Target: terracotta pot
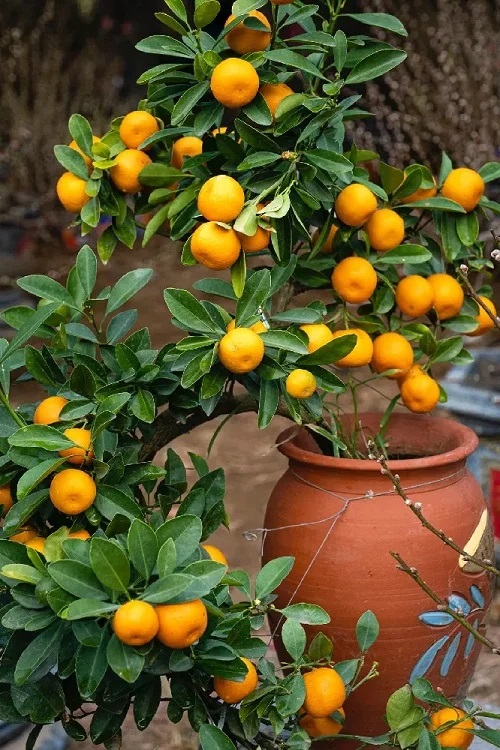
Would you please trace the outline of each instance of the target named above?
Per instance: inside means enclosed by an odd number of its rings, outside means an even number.
[[[291,574],[279,590],[278,606],[295,601],[318,603],[331,614],[331,625],[307,629],[310,639],[319,629],[333,639],[335,662],[360,656],[354,632],[358,618],[367,610],[372,610],[380,622],[380,635],[366,662],[379,662],[380,676],[360,687],[346,702],[346,733],[377,735],[388,730],[383,718],[387,700],[392,692],[418,676],[425,677],[451,697],[463,698],[481,648],[448,614],[438,611],[435,604],[407,574],[399,570],[389,551],[398,552],[409,565],[416,567],[424,580],[450,607],[463,610],[469,621],[481,629],[493,594],[491,577],[463,559],[423,526],[392,488],[392,484],[375,461],[332,458],[321,454],[313,438],[304,430],[298,434],[294,427],[279,436],[279,450],[289,458],[289,469],[275,487],[267,509],[264,561],[289,554],[297,558]],[[493,537],[480,487],[466,467],[466,459],[477,449],[478,437],[468,428],[448,419],[397,414],[392,417],[388,437],[392,455],[420,457],[389,461],[390,470],[398,474],[412,501],[421,503],[425,517],[470,553],[491,559],[493,554]],[[381,416],[370,413],[361,418],[367,435],[375,433]],[[282,659],[287,660],[278,637],[276,645]],[[350,501],[335,524],[333,516],[341,510]]]

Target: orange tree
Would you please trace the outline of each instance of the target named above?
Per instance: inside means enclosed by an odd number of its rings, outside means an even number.
[[[334,665],[331,642],[320,634],[308,645],[304,626],[327,624],[329,616],[318,606],[294,603],[282,610],[281,637],[291,660],[279,669],[267,656],[268,644],[256,636],[275,600],[274,591],[293,566],[292,557],[269,562],[252,583],[244,570],[228,570],[223,553],[205,542],[221,524],[227,525],[223,469],[210,470],[204,458],[190,454],[197,479],[189,489],[182,459],[170,448],[163,466],[152,461],[170,440],[217,415],[254,409],[263,429],[278,411],[316,431],[326,452],[357,457],[357,437],[343,432],[334,399],[349,389],[355,404],[360,383],[389,377],[397,392],[381,422],[379,448],[385,451],[384,426],[399,399],[414,412],[428,412],[446,395],[431,375],[434,364],[469,362],[461,334],[479,335],[497,324],[488,286],[475,292],[468,275],[493,267],[479,236],[479,222],[500,207],[484,195],[486,183],[500,176],[500,165],[488,163],[478,172],[462,167],[454,170],[446,155],[437,178],[420,164],[401,170],[378,161],[376,154],[345,143],[345,121],[368,115],[357,107],[355,86],[386,72],[404,60],[405,52],[367,36],[371,25],[405,37],[400,21],[386,13],[346,14],[344,0],[331,0],[323,18],[317,6],[265,0],[237,0],[217,39],[204,29],[221,14],[218,0],[201,0],[189,18],[182,0],[165,0],[169,10],[156,16],[177,36],[159,35],[140,42],[139,49],[166,58],[141,76],[148,94],[136,110],[113,122],[110,131],[97,137],[84,117],[75,114],[69,122],[71,145],[56,146],[56,156],[66,170],[57,184],[57,195],[86,235],[106,215],[111,222],[98,241],[98,256],[107,263],[118,243],[133,247],[140,232],[144,246],[158,232],[183,242],[181,263],[230,271],[230,280],[209,276],[194,285],[214,301],[200,301],[188,290],[166,288],[165,302],[175,325],[186,335],[154,350],[147,328],[134,330],[138,311],[122,308],[148,283],[152,272],[143,268],[126,273],[112,288],[96,289],[98,258],[87,245],[80,251],[65,286],[43,275],[21,278],[20,287],[41,299],[37,310],[16,306],[2,316],[18,332],[11,342],[0,340],[0,498],[5,516],[0,543],[1,610],[0,718],[8,722],[32,721],[38,727],[59,719],[72,739],[85,739],[86,731],[78,719],[91,714],[90,739],[115,749],[130,705],[138,728],[144,729],[165,702],[167,718],[176,723],[186,713],[205,750],[230,750],[236,746],[306,750],[315,739],[340,733],[346,696],[378,672],[375,665],[361,676],[366,653],[378,636],[378,623],[370,611],[357,624],[361,658]],[[388,734],[362,742],[412,748],[468,747],[474,733],[499,745],[498,733],[477,726],[470,717],[485,715],[469,703],[457,710],[424,679],[392,695],[387,707]],[[48,392],[42,403],[13,407],[9,396],[11,376],[21,369]],[[319,299],[300,308],[293,299],[306,290],[325,290]],[[359,34],[347,37],[340,27],[344,15],[359,24]],[[287,40],[290,25],[301,24],[301,33]],[[44,342],[40,349],[26,343],[35,335]]]

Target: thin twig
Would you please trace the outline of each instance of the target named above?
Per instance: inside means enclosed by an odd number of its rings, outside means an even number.
[[[493,313],[483,301],[477,293],[472,285],[469,280],[466,273],[459,267],[456,271],[466,287],[469,294],[476,302],[493,322],[495,327],[500,331],[500,321],[498,317]]]

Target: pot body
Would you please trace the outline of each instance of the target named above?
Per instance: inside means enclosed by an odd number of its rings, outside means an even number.
[[[355,634],[356,622],[365,611],[373,610],[380,624],[380,637],[367,656],[365,670],[376,660],[380,676],[364,684],[347,699],[345,733],[376,736],[388,730],[384,718],[387,699],[395,690],[419,677],[425,677],[452,698],[463,698],[481,648],[450,615],[438,610],[433,600],[406,574],[399,569],[389,551],[397,552],[450,607],[465,614],[470,622],[482,630],[492,595],[492,577],[463,559],[421,524],[374,461],[330,458],[321,454],[310,434],[292,429],[279,438],[280,449],[289,459],[289,468],[272,493],[265,521],[264,561],[290,554],[297,560],[290,575],[279,589],[278,607],[294,602],[311,602],[322,606],[331,615],[331,624],[307,630],[310,639],[320,630],[333,639],[335,663],[360,656]],[[493,537],[481,488],[466,467],[466,458],[477,448],[477,438],[471,430],[451,420],[395,414],[388,435],[391,453],[421,457],[390,461],[389,468],[400,476],[402,486],[411,500],[420,503],[425,518],[471,554],[493,559]],[[376,432],[381,415],[369,414],[362,418],[365,435]],[[278,634],[275,647],[286,662]]]

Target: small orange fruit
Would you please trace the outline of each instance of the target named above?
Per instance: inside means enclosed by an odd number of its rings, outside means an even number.
[[[122,192],[128,194],[135,194],[141,191],[141,185],[139,177],[142,170],[152,162],[149,156],[145,153],[136,149],[126,149],[118,154],[115,159],[116,163],[109,171],[111,179],[116,187]]]
[[[90,171],[90,169],[92,166],[92,159],[83,152],[78,145],[74,139],[69,145],[70,148],[76,151],[81,155]],[[93,135],[93,142],[94,144],[102,140],[97,136]]]
[[[476,337],[482,335],[495,327],[495,323],[493,321],[487,314],[483,308],[479,305],[479,312],[475,319],[476,319],[478,326],[474,331],[465,335]],[[495,317],[497,317],[497,310],[492,300],[479,294],[479,298]]]
[[[228,562],[223,552],[218,548],[212,545],[205,544],[201,546],[209,556],[211,560],[222,564],[228,567]]]
[[[425,414],[433,410],[439,401],[440,395],[440,391],[438,383],[426,373],[422,371],[420,367],[412,367],[406,376],[401,379],[399,383],[401,396],[403,403],[408,409],[414,413]]]
[[[267,248],[269,245],[271,237],[271,231],[264,228],[259,225],[256,231],[253,235],[249,236],[237,231],[238,237],[240,240],[243,251],[249,253],[259,252]],[[264,208],[264,204],[260,204],[256,207],[259,211]]]
[[[358,367],[368,365],[371,361],[373,354],[373,343],[371,338],[367,332],[361,329],[354,328],[339,330],[333,332],[333,338],[335,339],[343,337],[347,335],[356,335],[356,343],[351,352],[339,360],[334,363],[341,367]]]
[[[235,231],[221,226],[214,222],[207,222],[201,224],[194,232],[191,238],[191,253],[198,262],[208,268],[215,270],[223,270],[232,266],[239,257],[241,249],[241,245],[238,237]]]
[[[92,505],[95,499],[97,492],[96,484],[90,475],[79,469],[65,469],[54,476],[51,482],[49,490],[49,494],[51,501],[56,508],[67,515],[76,515],[86,510]]]
[[[335,208],[336,214],[341,221],[345,224],[352,227],[358,227],[366,223],[370,217],[377,209],[377,199],[370,189],[361,184],[353,183],[342,190],[335,201]]]
[[[35,550],[44,556],[45,538],[36,535],[25,542],[26,547],[29,547]]]
[[[351,256],[342,260],[335,268],[332,275],[332,285],[334,289],[341,298],[348,303],[357,304],[364,302],[370,298],[376,288],[378,279],[375,270],[369,261],[363,258],[355,256]]]
[[[61,203],[66,210],[71,213],[79,213],[82,209],[90,200],[90,196],[85,193],[86,183],[87,182],[66,171],[59,179],[56,186],[57,195]]]
[[[414,363],[414,353],[409,341],[400,334],[395,332],[386,332],[377,337],[374,341],[373,348],[373,354],[371,364],[374,371],[380,374],[390,370],[396,370],[397,372],[389,376],[392,379],[396,379],[407,373]]]
[[[68,534],[68,538],[72,539],[76,539],[85,541],[89,539],[90,539],[91,535],[90,534],[87,530],[79,530],[81,531],[73,532]]]
[[[248,671],[243,681],[238,682],[218,677],[214,677],[214,690],[219,697],[226,703],[231,704],[235,704],[239,703],[256,689],[258,685],[258,675],[254,665],[246,658],[242,657],[241,659],[246,666]]]
[[[454,201],[463,207],[466,212],[470,212],[476,208],[484,193],[485,189],[485,184],[480,174],[474,170],[467,168],[459,168],[451,171],[445,181],[442,188],[442,195],[447,198]]]
[[[332,225],[327,236],[323,242],[321,248],[321,252],[326,254],[333,252],[333,245],[335,237],[339,229],[339,227],[335,225]],[[316,243],[320,234],[320,230],[316,229],[312,237],[312,240],[314,244]]]
[[[317,382],[315,376],[307,370],[297,368],[288,375],[285,385],[287,393],[292,397],[300,400],[309,398],[315,393],[317,386]]]
[[[172,147],[171,162],[172,166],[177,169],[181,169],[183,164],[184,158],[188,158],[200,155],[203,151],[203,143],[200,138],[193,136],[184,136],[174,142]]]
[[[242,22],[238,24],[227,33],[225,38],[228,45],[233,51],[241,55],[262,51],[266,49],[269,45],[271,40],[271,26],[265,15],[259,11],[254,10],[249,13],[250,17],[257,18],[269,31],[251,29]],[[230,14],[224,26],[228,26],[237,17]]]
[[[308,349],[309,353],[313,353],[333,340],[333,335],[328,326],[322,323],[316,324],[305,324],[300,326],[300,329],[305,332],[308,338]]]
[[[9,484],[0,487],[0,505],[3,506],[2,513],[3,518],[8,512],[11,508],[13,504],[13,500]]]
[[[453,721],[458,723],[454,726],[435,735],[439,745],[443,748],[455,748],[459,750],[467,750],[475,737],[471,732],[475,727],[473,720],[470,718],[466,718],[465,712],[458,708],[445,707],[432,714],[430,718],[430,727],[434,732],[447,723]]]
[[[243,374],[253,370],[261,364],[265,351],[264,343],[259,335],[254,331],[248,328],[236,327],[224,335],[219,344],[218,354],[221,362],[230,372],[238,374]]]
[[[59,421],[60,414],[63,408],[68,402],[68,400],[60,396],[52,396],[45,399],[40,403],[35,411],[33,419],[33,424],[50,425]]]
[[[36,537],[37,537],[37,533],[32,529],[26,528],[22,528],[19,532],[13,535],[9,539],[9,541],[13,541],[21,544],[25,544],[28,541]]]
[[[344,683],[341,677],[333,668],[327,667],[319,667],[311,670],[303,675],[306,697],[302,708],[306,714],[314,718],[325,718],[342,707],[346,697],[346,691]]]
[[[199,211],[206,220],[226,223],[232,221],[238,217],[242,210],[245,202],[245,195],[242,187],[235,179],[227,175],[218,175],[211,178],[204,183],[199,193],[197,203]]]
[[[405,235],[405,228],[404,221],[401,216],[391,209],[384,208],[374,212],[369,219],[364,228],[367,233],[371,247],[380,252],[386,252],[397,247],[403,242]]]
[[[411,203],[428,199],[435,197],[437,194],[437,184],[434,178],[434,186],[430,188],[420,188],[410,195],[405,198],[401,198],[400,202],[404,204]]]
[[[159,622],[159,629],[157,635],[158,640],[165,645],[173,649],[182,649],[192,645],[201,637],[207,628],[208,620],[206,608],[200,598],[192,601],[179,604],[156,605],[156,612]]]
[[[259,321],[254,324],[248,327],[253,331],[258,334],[265,333],[269,330],[263,321]],[[229,332],[235,329],[236,325],[235,322],[235,318],[228,323],[226,328],[226,332]]]
[[[300,718],[299,723],[300,727],[306,731],[309,737],[313,738],[329,736],[335,736],[341,732],[343,724],[329,717],[321,718],[315,718],[305,714]],[[345,720],[345,713],[343,708],[339,708],[337,711]]]
[[[458,281],[453,277],[444,273],[430,275],[427,279],[434,292],[434,301],[433,306],[440,320],[447,320],[459,314],[464,302],[464,293],[462,288]]]
[[[412,318],[418,318],[427,313],[432,307],[434,303],[434,291],[432,286],[426,278],[418,275],[411,275],[402,279],[398,284],[396,288],[396,303],[403,314],[407,315]]]
[[[275,119],[278,108],[283,100],[295,92],[286,84],[281,82],[277,84],[265,83],[260,87],[259,92],[262,95],[268,106],[274,120]]]
[[[131,646],[141,646],[150,642],[156,635],[160,627],[158,616],[154,607],[149,603],[138,600],[131,600],[120,606],[113,616],[112,625],[115,634],[120,641]]]
[[[254,99],[259,89],[259,78],[255,69],[248,61],[237,58],[227,58],[217,65],[214,70],[211,79],[210,86],[215,99],[230,109],[235,109],[246,106]]]
[[[128,149],[138,149],[142,142],[160,130],[159,126],[155,117],[148,112],[136,110],[128,113],[123,119],[119,128],[119,134],[122,141]]]
[[[91,445],[91,434],[90,430],[79,428],[70,428],[64,431],[64,435],[70,440],[75,443],[75,447],[64,449],[59,451],[60,457],[67,457],[68,462],[74,465],[81,465],[84,463],[88,463],[93,459],[94,455]]]

